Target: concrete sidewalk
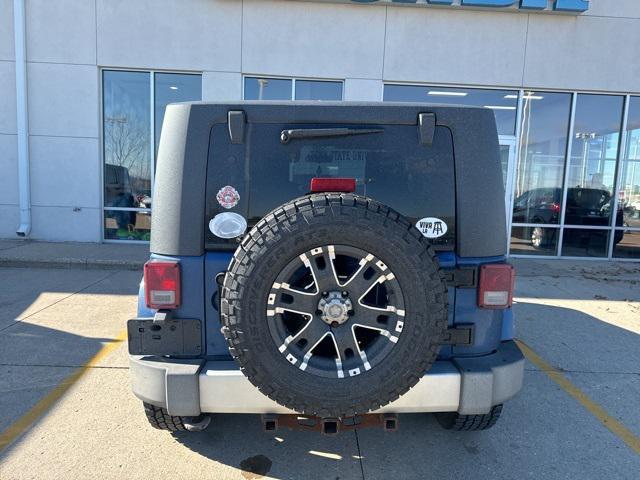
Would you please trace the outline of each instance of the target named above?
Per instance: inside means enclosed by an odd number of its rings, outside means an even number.
[[[149,245],[145,243],[138,244],[118,243],[83,243],[65,242],[59,243],[17,239],[13,240],[0,239],[0,267],[86,268],[96,269],[140,270],[149,256]],[[640,281],[640,262],[584,261],[574,261],[570,259],[532,259],[510,259],[509,261],[516,266],[518,277],[547,276],[557,278],[561,277],[582,276],[596,280],[636,280]]]
[[[149,244],[125,244],[76,243],[72,242],[57,243],[15,239],[17,240],[0,240],[0,267],[32,267],[65,268],[106,269],[131,270],[141,270],[144,263],[149,258]]]

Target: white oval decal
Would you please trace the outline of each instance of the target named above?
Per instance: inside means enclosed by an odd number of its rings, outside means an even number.
[[[438,218],[432,217],[426,217],[421,219],[416,222],[416,228],[421,232],[424,237],[429,238],[437,238],[441,237],[446,234],[447,230],[447,224],[442,220]]]

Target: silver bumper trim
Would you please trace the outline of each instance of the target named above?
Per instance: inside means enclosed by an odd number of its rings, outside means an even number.
[[[197,415],[201,413],[251,413],[255,414],[274,413],[294,413],[264,395],[250,383],[233,361],[171,360],[154,357],[130,356],[133,393],[142,400],[165,408],[173,415]],[[514,342],[504,342],[495,354],[482,357],[456,358],[451,361],[437,361],[433,366],[411,390],[398,399],[380,409],[376,413],[458,412],[465,413],[487,413],[493,405],[502,403],[515,395],[522,387],[524,359]]]

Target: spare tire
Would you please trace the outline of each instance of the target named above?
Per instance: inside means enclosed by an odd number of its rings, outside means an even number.
[[[222,329],[232,355],[250,381],[263,393],[280,404],[302,414],[334,418],[366,413],[394,400],[414,386],[435,361],[447,324],[447,303],[446,286],[430,244],[407,219],[387,206],[359,195],[336,194],[312,194],[292,201],[267,214],[245,237],[236,251],[225,278],[221,298]]]

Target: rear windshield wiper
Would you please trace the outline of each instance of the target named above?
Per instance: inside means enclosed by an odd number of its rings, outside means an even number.
[[[286,144],[293,139],[316,138],[321,137],[330,137],[347,136],[383,133],[383,129],[365,129],[343,128],[327,128],[323,129],[298,129],[282,130],[280,138],[282,144]]]

